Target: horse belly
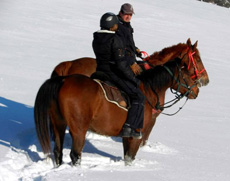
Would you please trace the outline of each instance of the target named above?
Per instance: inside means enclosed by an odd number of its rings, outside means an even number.
[[[90,130],[102,135],[113,136],[117,136],[119,135],[126,120],[127,116],[127,111],[124,110],[120,108],[116,105],[107,101],[104,97],[102,97],[100,105],[94,115],[90,125]]]

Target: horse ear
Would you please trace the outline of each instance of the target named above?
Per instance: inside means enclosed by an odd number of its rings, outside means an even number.
[[[192,46],[190,38],[187,40],[187,44],[190,48]]]
[[[195,50],[197,48],[198,40],[197,40],[193,46],[193,50]]]

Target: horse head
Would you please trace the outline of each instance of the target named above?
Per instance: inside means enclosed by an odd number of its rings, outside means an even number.
[[[206,86],[209,82],[209,78],[206,70],[201,59],[200,54],[198,48],[197,50],[198,41],[196,41],[194,45],[191,44],[191,40],[189,39],[188,39],[186,45],[187,43],[187,49],[183,52],[185,53],[181,53],[181,63],[181,69],[182,71],[184,82],[186,84],[190,87],[190,93],[188,93],[188,87],[182,86],[181,90],[179,91],[183,94],[185,94],[186,93],[188,98],[191,99],[195,99],[198,95],[199,91],[199,87],[204,86]],[[179,81],[183,81],[183,80],[181,80]]]
[[[187,41],[187,50],[182,59],[182,62],[186,65],[187,69],[191,75],[193,80],[197,83],[198,87],[205,86],[209,83],[209,78],[206,70],[203,64],[202,60],[200,56],[199,50],[197,49],[198,41],[196,41],[194,45],[191,44],[191,40],[189,38]]]

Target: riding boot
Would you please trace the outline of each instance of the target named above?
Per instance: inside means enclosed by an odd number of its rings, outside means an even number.
[[[135,139],[141,139],[142,137],[142,132],[140,131],[135,130],[137,129],[132,129],[131,133],[131,137],[133,137]]]
[[[123,137],[133,137],[135,139],[141,139],[142,138],[142,134],[141,131],[137,131],[137,129],[132,128],[127,124],[125,122],[125,126],[124,124],[121,135]]]
[[[130,127],[126,127],[124,126],[122,130],[121,136],[124,137],[131,137],[131,135],[132,129]]]

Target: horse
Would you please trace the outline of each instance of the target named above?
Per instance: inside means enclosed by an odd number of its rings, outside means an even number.
[[[184,56],[190,56],[194,57],[194,59],[198,61],[201,60],[199,51],[197,48],[198,41],[197,40],[193,46],[192,45],[190,38],[189,38],[186,43],[181,43],[165,48],[161,51],[155,52],[147,58],[145,63],[147,63],[153,66],[160,65],[162,65],[167,62],[171,60],[173,60],[177,58],[181,58]],[[85,57],[77,59],[70,61],[65,61],[58,64],[54,69],[51,74],[51,77],[60,76],[70,75],[75,74],[83,74],[81,75],[91,76],[96,70],[97,63],[95,58]],[[194,77],[203,77],[202,81],[206,81],[204,82],[200,82],[199,84],[200,86],[204,86],[208,84],[209,80],[209,78],[207,72],[204,68],[204,66],[201,62],[198,67],[198,65],[194,66],[194,71],[196,71]],[[192,53],[193,53],[191,56],[191,47],[193,47]],[[190,65],[195,63],[191,60]],[[202,80],[198,78],[197,81],[198,81]],[[140,63],[141,64],[144,62]]]
[[[75,74],[80,74],[85,75],[90,77],[96,70],[97,62],[96,64],[96,59],[88,57],[84,57],[82,58],[77,59],[70,61],[65,61],[58,64],[53,71],[51,75],[51,77],[60,76],[70,75]]]
[[[56,76],[49,79],[43,83],[38,92],[35,100],[34,115],[37,135],[42,149],[44,153],[51,153],[50,128],[54,134],[54,158],[57,166],[62,163],[62,153],[65,131],[68,125],[72,141],[72,146],[70,154],[71,160],[73,165],[78,165],[81,161],[81,153],[84,145],[86,132],[89,130],[98,134],[109,136],[119,136],[127,117],[127,111],[110,102],[105,99],[103,91],[98,83],[85,75],[77,74],[65,76]],[[199,93],[199,86],[209,83],[206,76],[196,77],[197,67],[202,67],[203,64],[198,54],[195,58],[193,52],[197,53],[196,44],[189,47],[189,51],[179,54],[181,58],[176,58],[162,65],[155,66],[154,68],[145,71],[138,77],[141,81],[140,88],[145,96],[144,122],[142,130],[143,135],[142,139],[122,138],[124,153],[124,160],[126,165],[131,164],[135,157],[140,145],[146,142],[156,121],[156,117],[161,113],[164,103],[166,90],[169,88],[176,90],[177,94],[181,94],[180,98],[185,96],[189,99],[196,99]],[[153,109],[157,110],[153,115],[152,111]],[[191,55],[186,55],[191,53]]]

